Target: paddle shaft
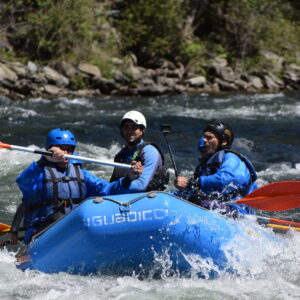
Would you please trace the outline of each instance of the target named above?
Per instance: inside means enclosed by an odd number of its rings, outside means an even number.
[[[63,156],[68,159],[81,160],[81,161],[93,163],[103,165],[111,166],[119,168],[128,169],[132,168],[131,167],[130,165],[113,162],[109,162],[85,157],[72,155],[67,155],[67,154]],[[32,153],[36,154],[40,154],[48,156],[52,156],[53,154],[52,152],[38,149],[35,149],[13,145],[5,144],[1,142],[0,143],[0,148],[3,148],[11,150],[15,150],[19,151]]]
[[[292,226],[296,226],[300,227],[300,223],[291,221],[285,220],[280,219],[272,218],[257,216],[257,220],[262,222],[265,223],[272,223],[285,225]]]
[[[299,231],[300,233],[300,228],[296,227],[287,226],[274,224],[266,224],[266,226],[271,227],[273,228],[282,230],[286,230],[286,231],[291,229],[297,231]]]
[[[170,133],[170,126],[168,125],[162,125],[161,128],[161,130],[164,135],[165,139],[168,149],[172,163],[175,173],[175,175],[177,178],[179,174],[176,166],[172,151],[171,152],[171,148],[167,138],[167,134]]]

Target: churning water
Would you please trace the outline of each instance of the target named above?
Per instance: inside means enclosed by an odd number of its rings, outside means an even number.
[[[168,138],[178,168],[181,174],[191,176],[198,160],[196,145],[206,121],[215,118],[220,119],[230,124],[236,134],[233,149],[245,155],[252,161],[258,172],[258,182],[260,186],[272,182],[288,180],[300,180],[300,128],[299,124],[300,110],[299,93],[281,93],[279,94],[226,94],[210,95],[204,94],[192,96],[183,95],[171,97],[144,98],[124,97],[107,97],[99,99],[78,98],[73,100],[65,98],[52,100],[42,99],[31,99],[27,101],[17,102],[4,98],[0,98],[0,141],[10,144],[38,148],[43,147],[45,137],[50,129],[61,127],[71,129],[76,135],[79,142],[77,151],[80,155],[103,160],[111,160],[122,145],[118,125],[121,117],[127,110],[139,110],[147,117],[148,125],[145,140],[158,143],[164,152],[170,172],[174,174],[163,135],[160,131],[160,124],[167,123],[172,126],[172,132]],[[237,275],[225,273],[213,280],[201,279],[194,276],[186,278],[164,276],[160,279],[146,278],[142,281],[134,274],[128,277],[94,276],[78,276],[63,273],[51,275],[32,271],[23,272],[16,269],[14,264],[17,247],[0,250],[0,299],[168,299],[300,299],[300,232],[290,232],[281,236],[279,244],[268,242],[259,236],[253,236],[247,242],[236,239],[233,246],[239,258],[232,261],[232,266],[239,271]],[[1,149],[0,154],[0,223],[10,224],[16,208],[22,196],[15,183],[15,176],[39,156],[32,154]],[[112,171],[110,167],[89,164],[85,166],[99,177],[109,179]],[[299,209],[291,211],[276,213],[276,217],[300,221]],[[207,263],[198,258],[186,257],[195,272]],[[169,266],[167,256],[156,259],[167,270]],[[251,248],[252,257],[245,256],[245,249]],[[257,212],[269,216],[274,214],[263,212]],[[172,180],[169,188],[173,189]]]

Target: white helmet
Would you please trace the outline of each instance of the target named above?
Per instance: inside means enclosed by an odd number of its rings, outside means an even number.
[[[147,126],[146,120],[143,114],[137,111],[130,111],[126,113],[125,113],[120,122],[120,126],[124,120],[130,120],[137,124],[138,125],[143,126],[145,129]]]

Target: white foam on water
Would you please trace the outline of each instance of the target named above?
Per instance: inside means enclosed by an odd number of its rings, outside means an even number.
[[[52,100],[53,102],[53,100],[42,98],[32,98],[28,99],[28,102],[34,104],[47,104],[51,102]]]
[[[300,299],[299,251],[300,241],[300,232],[290,232],[281,237],[282,243],[273,242],[254,235],[246,239],[236,238],[228,248],[228,258],[239,274],[220,272],[218,278],[211,280],[196,278],[182,278],[178,276],[170,277],[166,276],[159,280],[148,278],[140,281],[135,275],[123,277],[103,276],[87,276],[71,275],[63,273],[50,275],[32,271],[22,272],[16,269],[14,253],[0,248],[0,299],[14,299],[83,299],[160,299],[284,299]],[[300,103],[285,101],[286,95],[280,94],[268,94],[242,95],[212,99],[206,95],[202,95],[201,104],[199,109],[194,108],[190,103],[190,98],[186,96],[185,102],[173,100],[164,102],[164,98],[151,98],[145,107],[145,114],[153,115],[153,108],[163,105],[164,109],[157,109],[155,116],[179,116],[204,119],[223,118],[227,113],[226,118],[235,117],[246,119],[256,119],[262,118],[269,119],[298,117],[300,113]],[[5,150],[0,150],[0,162],[1,170],[0,179],[7,185],[1,187],[1,197],[10,212],[15,205],[3,197],[10,195],[16,198],[18,194],[14,180],[15,176],[33,161],[39,159],[38,155]],[[300,162],[294,166],[288,162],[267,163],[268,166],[258,173],[259,179],[257,183],[261,186],[272,181],[280,181],[284,173],[295,180],[300,177]],[[90,144],[79,144],[78,150],[79,155],[101,159],[113,159],[114,154],[120,149],[120,145],[114,143],[107,148],[100,147]],[[0,109],[0,117],[10,117],[10,123],[20,124],[21,120],[15,117],[35,116],[35,109],[16,108],[10,105],[11,101],[1,100],[7,107]],[[202,261],[199,256],[189,256],[189,261],[195,272],[208,266],[213,267],[209,261]],[[251,155],[252,147],[251,141],[237,138],[235,142],[238,149],[247,156]],[[90,164],[86,167],[99,176],[109,178],[112,168]],[[84,108],[86,103],[79,98],[77,103],[66,100],[61,106],[80,110]],[[167,253],[156,258],[164,266],[166,275],[169,268],[169,261]],[[119,109],[109,113],[118,117],[124,106],[124,101],[118,100],[116,105]],[[30,99],[30,104],[54,102],[44,99]],[[89,113],[97,115],[105,112],[105,108],[96,110],[90,110]],[[244,226],[252,226],[250,220],[245,220]],[[191,178],[193,170],[187,170],[186,174]],[[134,105],[134,100],[129,100],[126,105]],[[81,121],[77,121],[76,126],[84,125]],[[103,124],[96,128],[106,128]],[[235,256],[231,254],[230,250],[234,250]],[[231,109],[225,109],[228,104]],[[56,100],[53,105],[57,107]],[[96,102],[90,101],[94,106]],[[219,108],[208,107],[211,105]],[[261,161],[258,153],[258,161]],[[271,232],[269,228],[265,231]]]
[[[1,173],[0,177],[7,176],[13,174],[17,174],[32,163],[33,161],[37,161],[41,156],[37,154],[28,153],[20,151],[13,151],[5,149],[1,149],[0,154],[0,159]],[[106,161],[113,161],[114,155],[120,150],[121,146],[117,143],[113,143],[109,148],[100,147],[92,144],[88,144],[78,143],[76,150],[78,155],[90,158]],[[97,165],[96,169],[100,167],[108,172],[112,170],[112,167],[108,166],[101,165]],[[29,145],[28,148],[39,149],[36,145]]]
[[[120,150],[121,146],[117,143],[112,143],[109,148],[101,147],[92,144],[88,144],[78,143],[78,146],[76,150],[78,149],[78,155],[90,158],[101,160],[105,162],[113,162],[115,154]],[[113,166],[107,166],[98,164],[88,163],[90,164],[84,163],[82,168],[89,170],[94,174],[99,177],[104,179],[109,180],[113,170]]]
[[[12,111],[10,111],[10,115],[14,116],[10,118],[10,120],[17,119],[20,117],[27,118],[34,117],[38,115],[38,114],[35,110],[23,108],[21,107],[14,107]]]
[[[72,107],[70,106],[77,107],[85,107],[90,109],[95,107],[94,106],[93,102],[86,98],[76,98],[72,99],[66,98],[59,98],[55,105],[57,107],[55,108],[65,109],[69,109]]]
[[[242,240],[238,238],[232,243],[236,256],[229,256],[235,268],[238,268],[239,274],[233,274],[219,272],[219,277],[215,279],[203,279],[195,277],[185,278],[178,276],[170,277],[166,276],[159,280],[148,278],[140,281],[135,275],[122,277],[102,276],[87,276],[71,275],[64,273],[55,274],[51,275],[29,270],[24,272],[17,270],[14,265],[14,253],[10,253],[5,250],[0,250],[0,287],[1,299],[83,299],[97,299],[101,298],[108,299],[187,299],[298,299],[300,295],[300,276],[299,272],[300,262],[298,251],[300,244],[300,233],[292,232],[279,238],[282,242],[276,243],[255,235],[249,235],[249,240]],[[194,267],[195,272],[213,267],[212,263],[197,257],[189,256],[189,261]],[[164,265],[167,271],[170,268],[167,254],[156,259],[160,262],[160,266]],[[245,220],[245,226],[249,225]]]
[[[159,99],[154,98],[150,100],[151,105],[149,108],[145,108],[146,111],[152,107],[158,107],[162,105],[164,106],[164,110],[157,110],[157,116],[177,116],[194,118],[207,120],[214,119],[223,119],[225,115],[226,118],[235,117],[251,120],[255,120],[257,118],[268,118],[273,119],[282,116],[297,116],[300,104],[288,104],[283,100],[285,96],[282,92],[277,94],[256,94],[252,95],[244,94],[238,94],[237,96],[231,95],[231,97],[210,98],[204,95],[200,97],[202,105],[191,105],[192,98],[181,96],[180,99],[174,98],[172,103],[163,99]]]
[[[291,180],[300,180],[300,169],[299,169],[296,164],[295,166],[288,162],[283,162],[279,163],[275,163],[271,165],[270,165],[265,169],[258,172],[257,171],[258,176],[258,180],[257,181],[259,185],[260,186],[272,182]]]
[[[30,153],[15,151],[13,151],[5,149],[1,149],[0,154],[1,177],[6,176],[10,174],[14,174],[17,172],[19,172],[25,167],[35,160],[39,160],[39,155],[34,155]],[[36,149],[37,147],[33,145],[27,147],[30,147],[28,148]]]
[[[188,117],[192,118],[208,120],[213,119],[221,119],[225,116],[227,118],[234,117],[246,119],[250,120],[254,120],[258,118],[258,117],[262,118],[273,119],[280,116],[298,116],[298,108],[293,106],[284,105],[275,110],[266,105],[262,104],[258,106],[251,106],[247,105],[243,106],[238,105],[237,107],[219,107],[215,111],[210,108],[205,109],[189,108],[182,109],[173,107],[174,115],[176,111],[176,116]]]

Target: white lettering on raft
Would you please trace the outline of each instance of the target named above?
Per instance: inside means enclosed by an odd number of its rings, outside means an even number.
[[[90,218],[87,218],[83,219],[84,225],[88,227],[92,226],[92,227],[112,225],[113,224],[128,222],[138,222],[142,221],[161,220],[165,219],[169,215],[169,211],[166,209],[152,209],[154,210],[137,211],[139,212],[133,211],[127,212],[122,214],[116,213],[118,214],[108,215],[94,216]]]

